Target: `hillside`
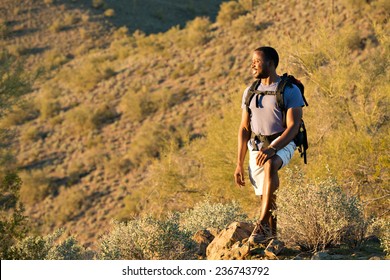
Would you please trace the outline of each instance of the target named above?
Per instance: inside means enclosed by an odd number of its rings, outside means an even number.
[[[260,45],[274,45],[281,54],[280,72],[293,72],[307,84],[307,98],[311,107],[305,108],[311,146],[308,166],[303,166],[298,156],[293,162],[312,178],[325,175],[327,169],[336,176],[346,190],[360,196],[366,203],[367,213],[388,214],[388,113],[382,108],[388,108],[388,98],[382,98],[389,84],[373,85],[373,79],[388,81],[388,11],[386,1],[375,1],[371,4],[349,1],[299,1],[288,4],[277,1],[264,1],[253,6],[251,1],[242,1],[234,7],[221,9],[217,18],[215,9],[221,1],[213,1],[211,6],[183,1],[175,6],[179,13],[169,8],[175,1],[134,1],[133,14],[126,14],[125,1],[106,1],[105,7],[91,8],[87,1],[27,1],[1,1],[2,46],[25,62],[26,71],[45,70],[35,82],[33,92],[27,95],[22,109],[17,108],[2,120],[2,127],[11,127],[16,135],[12,143],[12,151],[23,182],[21,197],[36,232],[46,234],[62,226],[85,245],[93,247],[98,237],[110,228],[110,219],[126,220],[147,214],[159,216],[170,210],[184,210],[207,198],[217,201],[238,200],[251,217],[256,215],[256,199],[249,188],[240,192],[232,183],[236,151],[235,142],[240,113],[239,104],[242,91],[251,79],[249,69],[251,50]],[[212,19],[198,18],[183,25],[184,21],[205,13]],[[102,14],[109,8],[115,9],[115,15],[109,16]],[[363,148],[373,152],[368,156],[362,153]],[[135,25],[150,35],[134,30]],[[376,95],[365,95],[368,88]],[[347,81],[352,75],[354,86]],[[178,16],[174,20],[168,11]],[[356,143],[351,140],[358,138],[363,140]],[[125,21],[128,16],[135,21]],[[377,201],[375,208],[370,201]],[[349,108],[363,108],[354,111]]]

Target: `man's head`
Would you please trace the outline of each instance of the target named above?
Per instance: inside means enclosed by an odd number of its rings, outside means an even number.
[[[252,73],[254,77],[254,78],[259,79],[266,78],[270,76],[271,72],[274,72],[278,65],[279,61],[279,57],[277,52],[274,48],[266,46],[262,47],[260,47],[254,50],[252,60]]]

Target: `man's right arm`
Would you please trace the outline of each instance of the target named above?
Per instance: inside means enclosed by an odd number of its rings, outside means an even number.
[[[249,113],[244,109],[242,113],[242,116],[240,126],[238,132],[238,149],[237,164],[236,169],[234,175],[236,184],[241,187],[245,185],[244,174],[244,163],[247,150],[247,143],[251,136],[250,121]]]

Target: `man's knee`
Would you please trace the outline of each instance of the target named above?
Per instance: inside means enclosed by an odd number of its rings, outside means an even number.
[[[266,172],[275,173],[277,173],[280,168],[281,167],[283,163],[280,157],[276,155],[275,156],[271,158],[265,163],[264,168]]]

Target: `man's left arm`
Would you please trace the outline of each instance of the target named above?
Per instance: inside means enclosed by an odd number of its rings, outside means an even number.
[[[261,150],[258,156],[257,160],[257,164],[260,166],[264,165],[267,160],[275,155],[277,151],[283,148],[289,144],[295,137],[297,135],[301,120],[302,116],[302,107],[295,107],[287,110],[286,119],[286,125],[287,127],[281,136],[271,145],[266,148]]]
[[[302,107],[294,107],[296,108],[291,108],[287,110],[286,119],[286,129],[283,133],[269,148],[272,149],[272,147],[276,149],[277,150],[279,150],[286,146],[294,139],[298,132],[300,125],[302,117]]]

